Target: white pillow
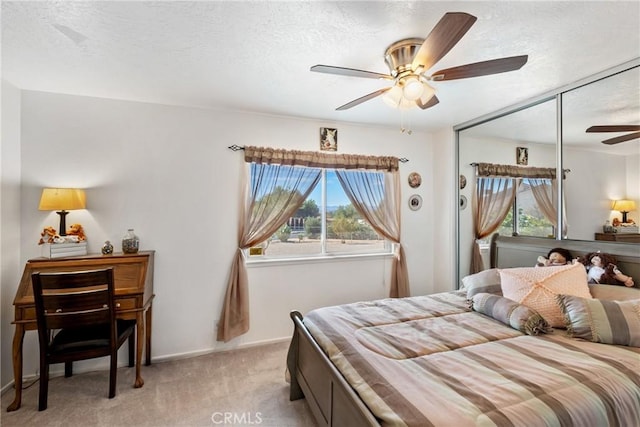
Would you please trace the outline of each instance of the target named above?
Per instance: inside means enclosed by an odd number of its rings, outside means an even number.
[[[556,295],[572,295],[588,299],[592,298],[589,289],[586,271],[582,264],[578,263],[571,265],[541,268],[533,267],[500,269],[501,285],[503,296],[534,309],[553,327],[565,328],[564,316],[560,306],[557,301]]]

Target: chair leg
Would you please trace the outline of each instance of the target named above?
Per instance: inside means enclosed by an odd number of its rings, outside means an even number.
[[[39,403],[38,410],[42,411],[47,409],[48,399],[48,391],[49,369],[49,364],[45,361],[42,363],[41,361],[40,372],[39,399]]]
[[[128,367],[132,367],[136,364],[134,363],[135,357],[135,330],[130,336],[129,334],[128,343]]]
[[[109,390],[109,399],[115,397],[116,391],[117,368],[117,348],[115,352],[111,354],[110,361],[110,369]]]
[[[71,377],[73,374],[73,368],[72,363],[70,360],[69,362],[65,362],[65,377]]]

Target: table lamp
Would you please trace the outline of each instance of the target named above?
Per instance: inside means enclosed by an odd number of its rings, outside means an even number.
[[[39,206],[39,210],[56,210],[60,216],[59,235],[64,237],[66,234],[66,216],[69,210],[84,209],[86,206],[86,199],[84,190],[80,189],[64,188],[44,188],[42,192],[41,198]]]
[[[635,202],[632,200],[615,200],[611,209],[621,212],[622,216],[622,223],[627,223],[627,213],[636,209]]]

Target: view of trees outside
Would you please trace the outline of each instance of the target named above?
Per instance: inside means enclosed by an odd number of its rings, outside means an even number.
[[[331,205],[332,199],[343,201],[347,198],[337,180],[327,180],[326,235],[326,243],[325,248],[327,253],[362,253],[379,252],[388,250],[385,242],[361,216],[352,204]],[[313,192],[291,218],[263,245],[265,256],[289,256],[322,254],[322,200],[316,200],[319,192]],[[280,187],[276,187],[272,192],[256,201],[256,209],[260,209],[262,204],[287,203],[292,198],[280,196],[288,192]],[[277,195],[276,199],[270,196],[267,202],[267,196]]]
[[[521,236],[546,237],[554,237],[554,226],[548,221],[539,208],[529,185],[524,181],[519,188],[516,197],[515,207],[518,213],[517,217],[518,219],[517,228],[514,230],[514,207],[510,210],[498,230],[500,235],[511,236],[514,232]]]

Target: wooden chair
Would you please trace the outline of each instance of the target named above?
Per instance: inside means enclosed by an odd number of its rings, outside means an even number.
[[[113,269],[109,268],[101,270],[55,273],[32,273],[32,281],[36,310],[40,351],[40,372],[39,411],[47,409],[49,370],[49,364],[65,363],[65,377],[72,376],[72,361],[109,356],[110,362],[109,399],[116,395],[117,353],[125,340],[129,340],[129,366],[133,366],[135,335],[135,320],[116,320],[115,311]]]

